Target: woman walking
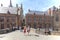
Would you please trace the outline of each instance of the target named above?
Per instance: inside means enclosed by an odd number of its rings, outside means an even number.
[[[26,26],[24,26],[24,36],[26,33]]]
[[[28,36],[30,32],[30,26],[28,26],[27,28]]]

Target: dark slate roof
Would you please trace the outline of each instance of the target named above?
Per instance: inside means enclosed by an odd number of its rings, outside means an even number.
[[[31,11],[31,10],[27,13],[30,14],[34,14],[34,13],[38,15],[44,15],[44,14],[48,15],[48,12],[46,11]]]

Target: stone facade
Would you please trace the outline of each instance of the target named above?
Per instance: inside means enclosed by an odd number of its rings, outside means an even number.
[[[60,9],[55,10],[53,11],[54,21],[54,29],[56,30],[60,30]]]
[[[49,15],[54,16],[53,17],[53,29],[57,31],[60,30],[60,9],[59,9],[54,6],[53,5],[53,9],[50,8],[49,11]],[[53,15],[51,15],[51,14],[52,14]]]

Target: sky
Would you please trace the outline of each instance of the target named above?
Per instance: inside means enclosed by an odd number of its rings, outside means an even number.
[[[12,1],[12,5],[15,7],[17,3],[20,7],[21,3],[24,5],[23,6],[24,16],[28,11],[28,9],[33,10],[40,11],[44,11],[49,10],[47,9],[54,6],[59,7],[60,4],[60,0],[11,0]],[[0,5],[2,3],[4,7],[8,7],[10,2],[10,0],[4,0],[0,0]]]

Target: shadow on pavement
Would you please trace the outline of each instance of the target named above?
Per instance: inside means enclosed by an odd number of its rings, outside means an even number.
[[[26,36],[34,36],[39,37],[39,35],[35,34],[30,34]]]

